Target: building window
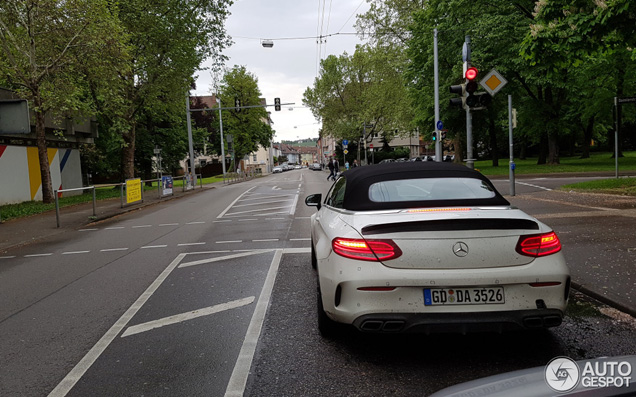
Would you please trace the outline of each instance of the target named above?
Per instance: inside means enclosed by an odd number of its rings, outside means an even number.
[[[253,156],[253,161],[256,162],[257,160],[257,156],[255,153]]]

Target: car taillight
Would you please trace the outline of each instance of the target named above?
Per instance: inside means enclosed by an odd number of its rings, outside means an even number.
[[[358,239],[336,238],[332,241],[332,247],[335,253],[344,257],[358,260],[377,261],[389,260],[397,258],[402,255],[402,252],[396,244],[391,240],[370,240]]]
[[[561,250],[561,243],[555,232],[551,232],[545,234],[537,235],[521,236],[517,244],[516,251],[522,255],[536,257],[544,256],[556,253]]]

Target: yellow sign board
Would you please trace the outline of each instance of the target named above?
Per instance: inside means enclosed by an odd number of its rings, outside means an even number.
[[[126,200],[127,204],[133,203],[142,200],[142,193],[141,189],[142,187],[141,178],[137,178],[135,179],[130,179],[126,180]]]
[[[348,149],[345,149],[344,152],[344,154],[348,154]]]

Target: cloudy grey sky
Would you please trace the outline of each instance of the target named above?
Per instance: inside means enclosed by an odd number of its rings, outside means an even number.
[[[356,35],[346,35],[355,32],[354,26],[357,14],[364,13],[368,8],[367,0],[236,0],[226,24],[227,31],[233,37],[234,45],[224,52],[229,58],[227,66],[242,65],[257,77],[262,94],[269,104],[273,104],[275,97],[279,97],[283,103],[295,103],[292,112],[285,108],[277,112],[270,108],[277,142],[283,139],[294,140],[300,138],[317,138],[320,127],[309,110],[303,107],[302,98],[306,88],[312,86],[318,71],[318,60],[330,54],[339,55],[345,52],[352,54],[360,41]],[[209,71],[200,71],[195,95],[211,95],[212,80]],[[260,42],[264,39],[273,39],[274,48],[263,48]],[[326,42],[317,43],[316,36],[340,33],[326,38]],[[285,38],[307,38],[289,40]]]

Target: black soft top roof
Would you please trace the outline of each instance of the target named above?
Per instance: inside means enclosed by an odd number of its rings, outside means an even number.
[[[492,184],[489,179],[478,172],[459,164],[439,162],[399,162],[357,167],[343,173],[342,177],[346,178],[346,187],[343,208],[350,210],[375,210],[413,208],[432,207],[464,206],[494,206],[509,205],[508,201],[502,197]],[[369,199],[369,187],[375,183],[388,180],[429,178],[458,178],[456,177],[480,179],[491,187],[495,193],[494,197],[486,199],[474,199],[396,202],[374,202]]]

